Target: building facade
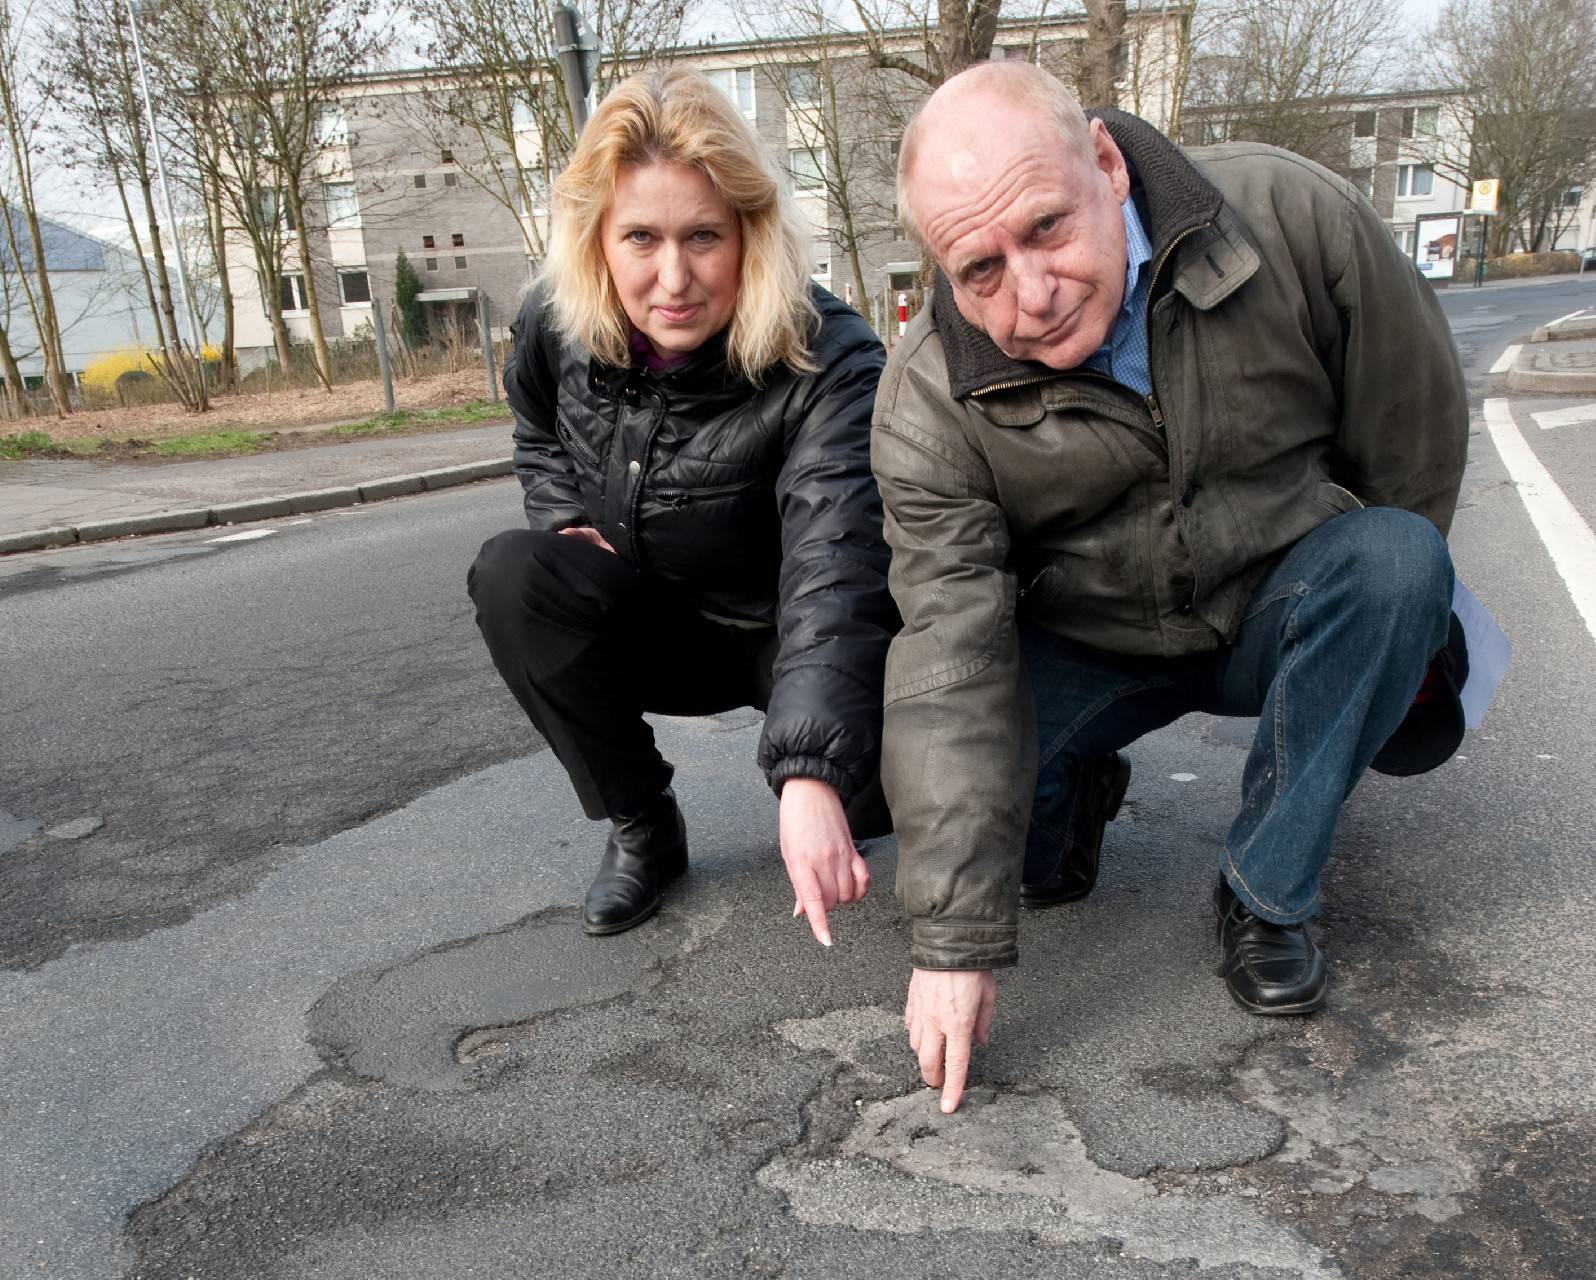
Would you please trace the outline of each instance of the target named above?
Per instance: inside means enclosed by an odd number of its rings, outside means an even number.
[[[1350,180],[1369,198],[1400,246],[1430,276],[1449,259],[1474,253],[1481,224],[1464,218],[1471,208],[1469,178],[1492,176],[1470,173],[1470,121],[1456,94],[1443,88],[1362,95],[1309,106],[1331,121],[1312,157]],[[1596,192],[1578,184],[1565,191],[1542,249],[1581,250],[1596,246]],[[1184,140],[1194,144],[1246,138],[1245,130],[1232,129],[1227,107],[1189,110],[1185,115]]]
[[[374,303],[386,308],[393,299],[397,258],[403,253],[419,276],[434,330],[473,332],[477,296],[486,295],[494,337],[503,337],[542,255],[548,229],[547,193],[552,174],[529,111],[513,145],[463,124],[445,107],[460,78],[435,69],[365,76],[351,83],[320,124],[321,147],[304,229],[290,231],[280,298],[291,339],[308,341],[310,320],[293,235],[307,235],[324,333],[330,340],[368,336]],[[860,44],[829,36],[824,43],[799,39],[706,43],[667,51],[660,59],[701,70],[734,102],[784,166],[813,236],[813,278],[865,313],[885,335],[896,334],[896,296],[918,289],[922,260],[896,223],[894,180],[897,144],[905,122],[927,90],[911,76],[872,69]],[[1172,114],[1175,77],[1190,10],[1170,6],[1131,13],[1121,101],[1162,128]],[[992,57],[1031,59],[1071,81],[1085,36],[1084,16],[1001,22]],[[272,340],[259,273],[241,238],[228,252],[241,363],[271,358]]]
[[[132,349],[157,350],[160,345],[137,256],[128,249],[41,216],[39,228],[68,371],[75,385],[86,367],[105,356]],[[37,275],[31,241],[20,212],[12,213],[17,256],[13,259],[7,238],[0,236],[0,324],[5,330],[25,385],[31,389],[44,383],[45,360],[33,322],[26,291]],[[174,297],[177,319],[185,341],[188,337],[188,311],[182,300]]]

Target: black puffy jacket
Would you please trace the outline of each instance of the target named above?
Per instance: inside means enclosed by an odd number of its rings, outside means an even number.
[[[846,803],[875,776],[879,759],[885,653],[899,621],[887,588],[881,505],[869,463],[870,416],[885,353],[864,320],[818,286],[812,294],[823,321],[809,348],[819,371],[805,376],[774,369],[758,387],[728,371],[722,336],[708,341],[684,366],[657,376],[640,367],[612,367],[558,338],[542,292],[534,289],[522,307],[504,380],[514,415],[514,468],[523,485],[527,519],[535,531],[592,525],[637,569],[675,585],[708,615],[777,626],[779,643],[758,760],[773,788],[796,775],[832,784]]]

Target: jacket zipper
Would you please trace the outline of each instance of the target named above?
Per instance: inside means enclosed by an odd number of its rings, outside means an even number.
[[[627,534],[633,550],[636,563],[641,567],[643,563],[643,554],[637,534],[637,519],[641,504],[643,488],[653,443],[668,413],[669,402],[662,390],[653,392],[649,398],[654,401],[653,418],[641,450],[639,474],[633,487],[628,512]]]
[[[556,435],[568,449],[590,465],[595,466],[600,462],[597,455],[578,434],[564,416],[556,410]]]
[[[708,499],[726,495],[749,489],[758,485],[759,477],[734,483],[698,488],[657,488],[652,490],[652,496],[664,505],[678,510],[694,499]]]
[[[1150,278],[1146,322],[1146,334],[1148,343],[1149,363],[1148,376],[1151,384],[1153,380],[1151,355],[1153,347],[1152,338],[1153,299],[1152,293],[1163,268],[1178,245],[1185,239],[1203,229],[1213,225],[1210,221],[1187,228],[1176,235],[1165,247],[1156,261]],[[1156,395],[1156,383],[1145,399],[1154,424],[1160,436],[1166,435],[1165,421]]]

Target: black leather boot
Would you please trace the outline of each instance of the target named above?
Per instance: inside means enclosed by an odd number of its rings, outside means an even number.
[[[1039,909],[1087,897],[1095,885],[1105,825],[1119,813],[1131,775],[1130,761],[1117,751],[1106,755],[1085,760],[1080,768],[1072,819],[1064,844],[1052,866],[1038,869],[1029,858],[1026,873],[1037,877],[1021,882],[1021,903]]]
[[[1244,906],[1222,874],[1214,892],[1214,905],[1219,917],[1219,936],[1223,951],[1221,972],[1232,998],[1242,1007],[1258,1015],[1298,1015],[1313,1012],[1324,1002],[1328,971],[1321,951],[1303,924],[1281,925],[1261,919]]]
[[[669,787],[636,814],[615,817],[598,872],[585,896],[583,930],[592,936],[620,933],[645,921],[660,908],[663,887],[688,869],[685,824]]]

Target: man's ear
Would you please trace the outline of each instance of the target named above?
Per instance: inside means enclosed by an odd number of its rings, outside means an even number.
[[[1117,200],[1122,202],[1130,195],[1130,180],[1127,166],[1122,154],[1101,119],[1093,118],[1089,123],[1089,134],[1096,166],[1108,179]]]

